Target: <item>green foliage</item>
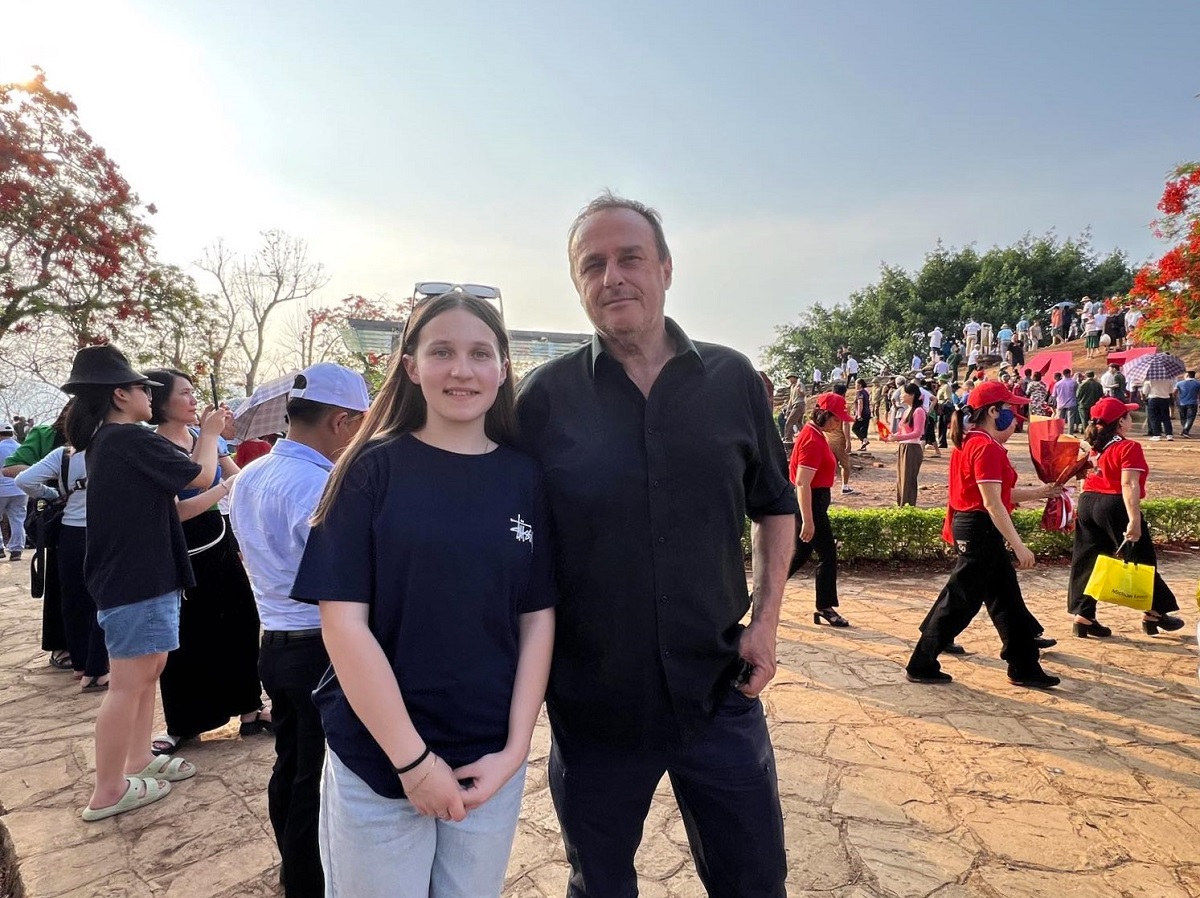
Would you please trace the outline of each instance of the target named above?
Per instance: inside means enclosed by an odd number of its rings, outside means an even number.
[[[830,509],[830,519],[835,536],[840,544],[838,555],[839,563],[893,561],[916,561],[953,558],[953,548],[940,537],[946,510],[939,508],[888,508],[874,509]],[[1169,543],[1200,540],[1200,499],[1158,499],[1142,502],[1142,511],[1156,542]],[[1042,530],[1040,526],[1042,508],[1017,509],[1013,515],[1014,523],[1026,546],[1039,557],[1048,558],[1070,557],[1074,534]],[[743,547],[747,560],[750,556],[750,532],[748,521],[743,538]]]
[[[1119,250],[1102,257],[1092,249],[1087,232],[1077,238],[1061,240],[1052,234],[1026,237],[1009,247],[994,247],[981,254],[972,246],[959,249],[939,245],[927,255],[920,269],[910,273],[899,267],[883,265],[878,281],[850,295],[847,302],[831,306],[817,304],[803,313],[795,324],[776,326],[776,341],[762,351],[768,373],[777,378],[789,370],[810,371],[812,367],[829,368],[838,348],[846,344],[870,373],[884,361],[895,370],[906,370],[914,351],[924,357],[929,348],[925,334],[939,324],[949,337],[961,334],[961,327],[970,315],[991,322],[997,331],[1004,322],[1014,325],[1023,316],[1043,316],[1056,301],[1081,299],[1085,295],[1097,298],[1128,292],[1133,276],[1125,254]]]

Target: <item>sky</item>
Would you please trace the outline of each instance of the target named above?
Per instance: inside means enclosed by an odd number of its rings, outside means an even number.
[[[916,268],[939,239],[950,246],[1009,244],[1028,232],[1074,236],[1089,228],[1097,251],[1124,248],[1135,262],[1162,251],[1148,230],[1165,175],[1179,162],[1200,158],[1200,71],[1194,51],[1200,8],[1193,0],[1081,0],[786,2],[474,2],[171,0],[0,0],[0,51],[0,81],[25,77],[32,62],[77,101],[84,126],[108,150],[143,200],[160,209],[152,221],[161,258],[186,268],[217,238],[250,252],[261,229],[278,228],[305,239],[332,278],[319,300],[331,303],[348,293],[405,298],[419,279],[499,285],[511,328],[585,331],[589,327],[569,278],[564,235],[576,212],[605,187],[660,210],[675,263],[667,310],[693,338],[725,343],[752,357],[812,303],[834,304],[876,279],[881,262]]]

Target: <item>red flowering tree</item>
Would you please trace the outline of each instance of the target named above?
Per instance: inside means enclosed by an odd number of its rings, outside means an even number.
[[[147,314],[139,302],[139,280],[145,276],[151,231],[141,214],[155,211],[153,206],[144,207],[107,153],[83,130],[72,98],[47,86],[44,73],[40,69],[29,83],[0,83],[0,338],[29,329],[34,320],[49,315],[65,321],[77,346],[104,339],[113,323]]]
[[[1200,335],[1200,162],[1179,166],[1167,181],[1158,208],[1164,216],[1153,224],[1155,235],[1175,243],[1161,258],[1137,271],[1130,295],[1132,302],[1145,313],[1138,327],[1138,340],[1167,350],[1181,338]]]

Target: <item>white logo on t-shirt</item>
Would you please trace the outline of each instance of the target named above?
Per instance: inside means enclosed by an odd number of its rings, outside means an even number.
[[[532,543],[533,537],[533,532],[531,527],[523,521],[522,517],[519,515],[514,519],[510,519],[510,522],[515,524],[514,528],[510,528],[510,532],[514,532],[517,541]]]

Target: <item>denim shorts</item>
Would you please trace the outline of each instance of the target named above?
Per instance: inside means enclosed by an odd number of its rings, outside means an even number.
[[[175,590],[160,596],[97,612],[97,620],[105,634],[105,642],[110,658],[120,660],[173,651],[179,647],[179,632],[181,591]]]

